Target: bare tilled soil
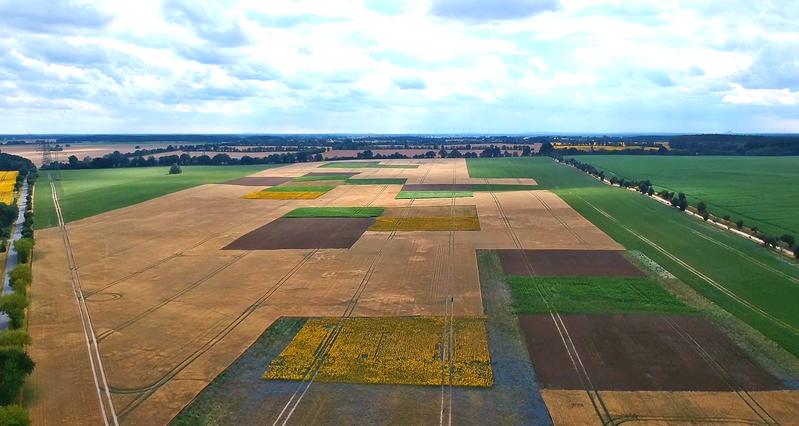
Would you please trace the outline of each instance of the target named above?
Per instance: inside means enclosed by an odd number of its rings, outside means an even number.
[[[375,221],[375,218],[279,218],[244,235],[223,248],[223,250],[268,250],[291,249],[321,249],[350,248]]]
[[[623,257],[621,251],[585,250],[498,250],[504,272],[508,275],[537,276],[604,276],[627,277],[640,277],[646,275]]]
[[[599,390],[634,391],[733,391],[735,386],[751,391],[784,389],[782,382],[761,368],[716,327],[700,317],[687,316],[635,315],[561,315],[563,321],[595,388]],[[563,344],[561,336],[550,315],[526,315],[519,318],[526,340],[528,349],[540,381],[545,388],[575,390],[586,387],[577,375]],[[705,354],[709,355],[714,362],[708,361]]]
[[[229,185],[252,186],[276,186],[291,181],[291,177],[246,177],[226,182],[223,183]]]

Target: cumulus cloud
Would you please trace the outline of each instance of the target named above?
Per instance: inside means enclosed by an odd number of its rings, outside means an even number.
[[[396,86],[400,89],[405,90],[418,90],[425,89],[427,86],[424,80],[418,77],[405,77],[403,78],[395,78],[392,80]]]
[[[525,18],[548,11],[555,11],[559,5],[558,0],[495,0],[491,1],[475,0],[434,0],[431,9],[432,14],[439,17],[475,21],[508,20]]]
[[[66,31],[73,31],[85,29],[99,29],[111,22],[112,17],[87,2],[66,0],[28,0],[24,1],[6,0],[0,0],[0,24],[13,28],[26,31],[48,33],[56,33]]]
[[[359,1],[271,0],[267,2],[236,0],[139,0],[135,2],[88,0],[0,0],[0,126],[7,132],[281,132],[453,132],[469,128],[492,132],[539,131],[765,131],[794,127],[799,98],[799,7],[776,1],[649,2],[632,6],[613,0],[507,0]]]
[[[223,5],[212,0],[201,2],[190,0],[166,0],[163,5],[164,15],[169,21],[185,25],[193,29],[198,36],[212,44],[224,47],[234,47],[248,44],[249,40],[236,17],[230,16]]]

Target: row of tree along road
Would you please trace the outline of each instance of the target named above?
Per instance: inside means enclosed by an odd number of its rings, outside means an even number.
[[[0,170],[19,170],[22,179],[18,181],[16,203],[9,205],[0,202],[0,224],[3,240],[0,244],[0,251],[8,252],[5,273],[0,301],[0,425],[29,425],[30,421],[22,400],[22,388],[26,378],[33,370],[35,364],[26,351],[32,341],[26,330],[26,311],[28,304],[27,293],[32,281],[31,259],[34,242],[33,235],[33,223],[34,217],[31,194],[37,175],[35,167],[28,160],[6,154],[0,154]],[[8,237],[10,243],[5,242]]]

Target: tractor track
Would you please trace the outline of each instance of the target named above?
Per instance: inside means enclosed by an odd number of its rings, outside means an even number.
[[[397,232],[397,225],[384,242],[377,254],[374,256],[366,273],[348,302],[344,311],[333,328],[325,337],[314,352],[314,357],[308,369],[274,421],[272,426],[281,425],[286,425],[307,393],[323,366],[329,352],[347,321],[351,317],[373,274],[382,259],[389,241],[393,240]],[[410,199],[402,218],[408,214],[416,199]],[[376,200],[386,187],[384,185],[382,190],[369,202],[367,206]],[[430,172],[432,165],[421,179],[421,183],[426,179]]]
[[[565,323],[559,313],[555,311],[544,289],[536,282],[536,289],[547,307],[548,313],[553,322],[570,359],[572,365],[588,397],[601,424],[606,425],[616,425],[614,418],[609,411],[599,391],[594,385],[577,349]],[[494,191],[488,191],[492,197],[508,233],[517,249],[525,260],[524,264],[530,276],[535,276],[535,271],[528,259],[522,244],[511,224],[501,204]]]

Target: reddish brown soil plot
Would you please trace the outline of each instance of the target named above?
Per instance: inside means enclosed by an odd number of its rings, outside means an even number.
[[[716,327],[700,317],[687,316],[637,315],[561,315],[564,322],[595,388],[599,390],[632,391],[731,391],[730,378],[742,388],[751,391],[785,389],[781,382],[757,365]],[[585,389],[574,369],[551,315],[528,315],[519,317],[531,358],[541,385],[547,389]],[[726,377],[703,356],[692,339],[717,363],[726,371]]]
[[[260,250],[301,249],[350,248],[374,222],[374,218],[279,218],[244,235],[222,249],[227,250]]]
[[[276,186],[291,181],[291,177],[246,177],[226,182],[224,183],[229,185],[250,186]]]
[[[646,275],[623,257],[620,251],[589,250],[498,250],[503,269],[507,275],[538,276],[603,276],[626,277],[640,277]]]

